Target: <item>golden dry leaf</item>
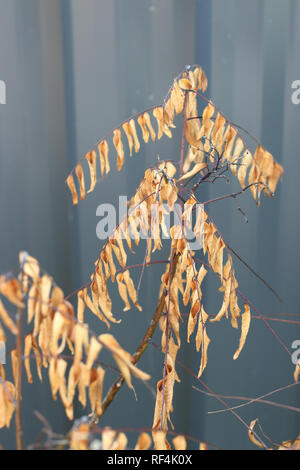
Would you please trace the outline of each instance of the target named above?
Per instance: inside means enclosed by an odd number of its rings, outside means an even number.
[[[143,114],[143,115],[145,122],[146,125],[150,133],[150,134],[152,141],[155,141],[156,137],[156,134],[152,126],[151,120],[150,116],[148,112],[147,112]]]
[[[207,167],[207,164],[205,163],[196,163],[191,171],[188,172],[183,175],[179,180],[180,181],[188,179],[192,177],[198,173],[202,170]]]
[[[15,323],[10,316],[4,306],[1,300],[0,301],[0,318],[6,327],[15,335],[16,335],[18,331],[17,327]]]
[[[78,164],[76,167],[75,172],[77,176],[79,184],[80,194],[80,200],[84,200],[86,194],[85,187],[85,182],[83,170],[81,164]]]
[[[155,406],[153,424],[152,429],[161,429],[165,431],[168,429],[168,419],[171,423],[170,414],[173,410],[173,406],[172,404],[173,400],[174,386],[176,377],[174,364],[173,360],[169,354],[167,354],[167,360],[166,373],[164,379],[160,380],[157,384],[157,389],[156,402]]]
[[[186,440],[184,436],[179,435],[172,439],[172,440],[174,447],[175,450],[186,450],[187,446],[187,444]]]
[[[150,380],[150,375],[142,371],[135,366],[132,362],[132,356],[126,351],[122,348],[112,335],[108,334],[103,334],[99,336],[99,340],[106,348],[110,350],[129,388],[133,388],[131,380],[131,373],[141,380]]]
[[[153,111],[153,116],[156,118],[158,127],[157,138],[159,139],[165,134],[170,138],[172,138],[172,134],[168,126],[165,121],[164,110],[165,109],[161,106],[162,107],[156,107]]]
[[[184,164],[184,173],[188,173],[190,162],[203,163],[204,151],[210,154],[209,158],[212,163],[217,151],[220,156],[223,164],[227,160],[232,171],[237,176],[241,186],[245,188],[248,167],[252,165],[248,176],[248,185],[254,184],[251,188],[252,195],[258,205],[262,189],[268,197],[273,196],[277,183],[283,172],[282,166],[275,161],[272,155],[260,146],[253,157],[234,125],[219,111],[215,107],[211,101],[203,110],[202,125],[197,108],[197,97],[195,93],[187,93],[187,90],[200,90],[205,91],[207,87],[207,78],[201,67],[194,66],[180,74],[174,81],[162,106],[154,107],[153,114],[158,124],[158,140],[165,134],[172,138],[170,127],[174,127],[174,115],[182,112],[186,100],[186,113],[188,117],[197,117],[197,119],[188,120],[186,124],[186,138],[190,145],[194,146]],[[131,119],[122,125],[127,138],[131,156],[134,147],[137,153],[140,147],[139,139],[137,135],[135,119]],[[138,114],[137,121],[142,131],[144,143],[149,143],[149,133],[154,142],[156,135],[152,126],[149,114],[146,112]],[[99,145],[100,162],[102,175],[109,172],[108,145],[104,139]],[[113,140],[118,153],[118,169],[123,168],[124,154],[121,138],[121,129],[117,128],[113,131],[114,135]],[[95,150],[93,149],[85,155],[90,168],[91,180],[90,192],[94,189],[96,177]],[[81,200],[85,196],[84,177],[80,162],[75,171],[79,179]],[[78,197],[72,174],[67,179],[67,183],[70,189],[74,204],[78,204]]]
[[[108,321],[105,317],[99,310],[97,306],[94,301],[92,301],[87,292],[87,291],[86,287],[83,291],[83,298],[85,303],[90,310],[102,321],[106,324],[109,329],[110,327],[110,325]],[[94,286],[92,284],[91,288],[93,289]]]
[[[282,166],[279,163],[275,162],[274,161],[274,165],[272,174],[269,176],[268,181],[268,185],[270,189],[271,193],[274,193],[279,179],[280,179],[283,174],[284,171]]]
[[[143,139],[145,143],[148,143],[150,134],[147,128],[145,117],[144,115],[140,115],[137,120],[140,127],[142,131],[142,133]]]
[[[41,309],[41,313],[44,317],[48,314],[50,305],[49,304],[50,297],[50,293],[53,281],[52,278],[46,275],[43,275],[40,281],[40,291]]]
[[[102,433],[102,449],[105,450],[125,450],[127,445],[127,438],[125,434],[123,432],[117,433],[109,428],[106,428]]]
[[[300,436],[299,434],[295,441],[291,440],[290,440],[282,442],[282,445],[278,447],[278,450],[300,450]]]
[[[138,304],[137,297],[137,293],[133,282],[130,276],[130,272],[131,271],[127,270],[123,272],[123,278],[126,285],[129,296],[133,303],[140,312],[142,309],[142,307]]]
[[[79,365],[80,365],[84,349],[87,354],[89,344],[88,329],[88,324],[76,323],[73,329],[74,347],[75,350],[73,366],[74,366],[74,370],[75,374],[77,374]]]
[[[255,445],[261,448],[263,448],[262,442],[258,441],[253,432],[255,425],[258,420],[259,419],[255,419],[251,421],[248,432],[248,436],[251,442]]]
[[[25,357],[24,364],[27,376],[27,379],[29,383],[32,383],[33,382],[32,377],[30,366],[30,354],[32,347],[32,335],[30,334],[25,337],[24,346],[24,355]]]
[[[90,180],[91,178],[90,188],[88,191],[88,193],[92,192],[94,190],[97,180],[97,154],[95,150],[91,150],[93,151],[87,153],[86,155],[86,159],[88,163],[90,172]]]
[[[92,337],[90,341],[88,354],[86,362],[86,365],[89,371],[91,369],[94,363],[98,356],[98,355],[102,348],[102,346],[99,342],[95,337]]]
[[[33,320],[35,313],[36,315],[37,311],[39,316],[41,307],[40,296],[40,290],[39,283],[33,283],[29,290],[28,296],[27,309],[27,320],[29,324]]]
[[[84,293],[81,289],[77,294],[77,299],[78,303],[77,304],[77,317],[78,321],[83,323],[84,321],[84,316],[85,304],[83,299],[84,297]]]
[[[243,141],[239,136],[235,142],[235,146],[233,151],[233,155],[231,157],[231,170],[234,175],[238,174],[237,173],[237,167],[238,169],[240,155],[243,149],[244,149],[244,145]]]
[[[101,175],[108,174],[110,170],[110,166],[108,156],[109,152],[109,148],[108,144],[106,140],[104,140],[99,143],[98,148],[100,159],[100,163]]]
[[[140,148],[140,143],[137,135],[135,122],[134,119],[132,119],[129,121],[129,125],[131,130],[131,134],[133,138],[134,143],[135,153],[138,153]]]
[[[16,387],[17,389],[18,387],[18,371],[19,359],[18,354],[16,349],[13,349],[11,352],[11,356],[12,370],[14,383]]]
[[[6,336],[4,331],[1,325],[1,322],[0,325],[0,342],[1,340],[4,344],[6,341]]]
[[[233,357],[234,360],[236,360],[244,346],[248,333],[250,327],[251,317],[250,307],[246,304],[245,303],[244,309],[245,307],[245,310],[241,317],[241,334],[240,339],[239,346]]]
[[[89,424],[83,422],[73,429],[71,433],[70,444],[70,448],[77,451],[88,450],[89,442]]]
[[[57,307],[64,302],[64,294],[62,290],[62,289],[57,286],[54,286],[52,290],[51,297],[51,302],[52,306]]]
[[[179,86],[183,91],[192,89],[193,87],[192,83],[189,79],[185,78],[183,78],[179,80],[178,84]]]
[[[199,371],[198,376],[199,377],[201,376],[207,364],[207,352],[210,341],[210,339],[207,334],[206,327],[208,316],[204,310],[203,305],[199,314],[198,327],[196,338],[196,348],[198,352],[201,346],[201,362]]]
[[[93,275],[95,276],[95,282],[92,283],[91,288],[95,295],[98,303],[100,307],[106,318],[103,320],[109,325],[106,319],[114,323],[120,323],[121,320],[116,320],[113,315],[111,311],[112,307],[112,303],[107,289],[107,282],[103,274],[101,259],[100,261],[98,258],[96,270]]]
[[[40,266],[38,260],[32,256],[31,256],[25,251],[20,251],[19,256],[19,260],[20,266],[23,270],[23,275],[25,276],[29,276],[33,281],[37,281],[39,280],[40,272]]]
[[[105,370],[98,365],[97,369],[91,369],[90,373],[89,396],[91,407],[92,412],[96,412],[97,416],[102,416],[102,397],[103,385]]]
[[[132,152],[134,144],[132,133],[132,129],[129,123],[130,122],[125,122],[122,126],[127,138],[128,142],[129,149],[130,155],[131,156],[132,156]]]
[[[152,441],[150,435],[144,432],[139,435],[135,448],[135,450],[147,450],[151,447]]]
[[[67,323],[66,319],[64,317],[61,313],[60,311],[57,311],[54,316],[52,327],[52,331],[48,332],[51,336],[51,352],[54,357],[57,357],[61,348],[59,347],[58,342],[61,336],[63,336],[66,331]]]
[[[123,165],[124,161],[124,150],[122,140],[121,130],[119,129],[115,129],[114,132],[113,143],[117,152],[117,167],[118,171],[120,171]]]
[[[11,419],[13,415],[15,408],[15,389],[14,385],[10,382],[1,380],[0,383],[0,429],[5,426],[9,429]]]
[[[123,311],[127,311],[130,310],[131,306],[128,298],[127,291],[127,287],[125,283],[123,281],[123,274],[118,274],[116,280],[117,278],[118,288],[120,296],[124,302],[125,304],[125,308],[124,306]]]
[[[76,205],[78,204],[78,196],[76,188],[74,181],[74,178],[72,172],[68,177],[66,181],[67,184],[70,190],[72,196],[73,204]]]
[[[299,381],[300,371],[300,360],[297,365],[296,363],[296,365],[294,373],[294,378],[295,382],[298,382]]]
[[[67,366],[67,362],[63,359],[60,358],[58,359],[51,358],[49,362],[49,369],[48,369],[50,385],[53,398],[55,401],[57,398],[57,392],[59,391],[64,406],[67,407],[67,396],[66,381],[65,377]]]
[[[0,276],[0,294],[7,298],[10,302],[18,307],[23,308],[24,306],[23,302],[22,301],[23,298],[21,290],[19,281],[16,279],[10,279],[6,280],[5,276]]]
[[[125,450],[127,446],[127,442],[128,442],[126,435],[122,432],[120,432],[117,437],[116,442],[115,440],[114,450]]]
[[[36,339],[33,335],[32,337],[32,347],[35,357],[37,371],[40,381],[42,381],[42,372],[41,374],[42,361],[41,356]]]
[[[245,183],[247,172],[248,169],[253,159],[251,152],[247,149],[242,156],[239,168],[237,174],[238,179],[242,188],[245,188]]]

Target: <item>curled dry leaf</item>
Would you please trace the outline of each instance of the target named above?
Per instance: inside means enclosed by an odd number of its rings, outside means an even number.
[[[158,128],[157,135],[154,130],[148,111],[138,114],[137,119],[132,118],[123,123],[121,127],[116,128],[112,131],[113,137],[113,144],[117,151],[117,168],[120,172],[124,163],[124,148],[121,129],[123,129],[127,139],[130,157],[134,151],[138,154],[140,147],[140,142],[136,126],[136,120],[141,129],[143,139],[145,143],[149,143],[149,136],[151,136],[151,140],[160,139],[163,135],[167,135],[171,139],[172,135],[170,128],[174,127],[174,115],[179,114],[183,111],[185,94],[182,88],[190,90],[200,90],[205,91],[207,87],[207,79],[203,70],[199,66],[195,66],[187,73],[185,70],[181,76],[175,79],[169,91],[168,96],[163,105],[154,107],[152,116],[156,119]],[[72,196],[73,204],[78,204],[79,199],[74,179],[73,173],[76,174],[79,184],[80,201],[84,199],[86,194],[85,187],[85,177],[82,163],[85,159],[88,165],[91,181],[89,192],[93,191],[96,183],[97,167],[97,155],[96,146],[86,154],[67,178],[66,182],[70,190]],[[98,151],[100,158],[100,167],[101,175],[107,174],[110,170],[109,157],[109,148],[107,140],[102,140],[98,146]],[[195,102],[196,97],[189,93],[189,101]],[[195,103],[192,109],[195,110]]]
[[[187,446],[187,444],[186,440],[184,436],[179,435],[172,439],[172,442],[175,450],[186,450]]]
[[[1,300],[0,301],[0,321],[1,319],[3,323],[10,331],[10,332],[16,335],[18,331],[15,323],[10,316],[4,306]]]
[[[259,442],[255,436],[253,431],[256,423],[257,423],[258,419],[255,419],[251,421],[248,432],[248,436],[251,442],[255,445],[261,448],[263,448],[264,447],[260,441]]]
[[[135,448],[135,450],[147,450],[151,447],[152,441],[150,435],[147,433],[144,432],[139,435]]]
[[[90,427],[88,423],[83,422],[73,428],[71,434],[70,442],[70,446],[71,450],[81,451],[84,450],[88,450],[89,444],[89,439]]]
[[[144,372],[143,372],[134,365],[132,356],[126,351],[122,348],[112,335],[108,334],[103,334],[99,336],[99,340],[106,348],[110,350],[129,388],[134,389],[131,380],[131,374],[142,380],[150,380],[150,375]]]
[[[250,307],[246,304],[245,305],[245,310],[243,314],[241,316],[241,334],[240,339],[239,346],[233,357],[234,360],[236,360],[244,346],[249,330],[250,327],[251,317]]]
[[[7,428],[10,426],[10,422],[12,418],[15,408],[15,400],[14,402],[15,394],[15,386],[11,382],[0,379],[0,429],[6,426]]]
[[[0,276],[0,294],[2,295],[10,302],[14,305],[18,307],[23,308],[24,306],[23,301],[23,297],[22,295],[19,281],[16,279],[6,279],[5,276]]]

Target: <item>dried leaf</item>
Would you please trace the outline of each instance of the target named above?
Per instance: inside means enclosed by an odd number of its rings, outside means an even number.
[[[119,129],[115,129],[114,132],[113,143],[117,152],[117,167],[118,171],[120,171],[124,163],[124,150],[122,140],[121,130]]]
[[[100,159],[100,163],[101,175],[108,174],[110,170],[110,166],[108,156],[109,152],[109,148],[108,144],[106,140],[104,140],[99,143],[98,148]]]
[[[80,200],[84,200],[86,194],[85,187],[85,182],[83,170],[81,164],[78,164],[76,167],[75,171],[79,182],[80,194]]]
[[[254,434],[253,431],[255,425],[258,420],[259,419],[256,419],[251,421],[248,432],[248,436],[251,442],[255,445],[261,448],[263,448],[263,446],[261,442],[257,440],[257,439]]]
[[[241,335],[240,339],[239,346],[233,357],[234,360],[236,360],[244,346],[248,333],[250,327],[251,317],[250,307],[246,304],[245,305],[245,310],[241,317],[242,317],[241,322]]]
[[[76,188],[74,181],[73,175],[71,172],[66,181],[66,182],[70,190],[72,196],[73,204],[76,205],[78,204],[78,196]]]
[[[135,447],[135,450],[148,450],[151,446],[152,441],[150,435],[144,432],[139,435],[138,440]]]
[[[17,327],[15,323],[10,316],[4,306],[1,300],[0,301],[0,318],[3,322],[6,327],[15,335],[17,335],[18,331]]]
[[[184,436],[179,435],[172,439],[172,440],[175,450],[186,450],[187,446],[187,444],[186,440]]]

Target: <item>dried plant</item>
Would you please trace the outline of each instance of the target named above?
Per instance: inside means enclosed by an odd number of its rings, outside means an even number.
[[[162,378],[158,382],[152,427],[139,435],[135,449],[147,449],[152,446],[151,433],[154,449],[170,449],[169,435],[174,449],[187,449],[187,439],[174,431],[171,418],[175,382],[180,382],[177,355],[185,336],[188,343],[195,332],[195,350],[200,351],[198,381],[209,361],[209,345],[213,338],[208,336],[207,325],[219,321],[224,317],[230,321],[233,328],[240,329],[240,340],[233,358],[237,359],[244,346],[251,323],[252,309],[257,313],[255,308],[238,289],[233,260],[236,254],[223,237],[220,231],[206,210],[207,205],[221,199],[234,198],[249,190],[256,204],[260,205],[261,193],[272,198],[283,170],[270,153],[257,143],[252,151],[246,144],[241,134],[242,130],[227,119],[222,113],[204,94],[207,87],[207,77],[200,66],[188,66],[173,82],[162,105],[143,111],[122,124],[95,145],[80,161],[66,180],[75,205],[94,189],[98,179],[107,175],[111,168],[111,149],[115,148],[116,167],[120,171],[124,165],[127,143],[129,154],[138,153],[142,144],[161,139],[165,135],[171,139],[174,133],[176,116],[182,115],[182,141],[179,161],[159,161],[157,165],[147,169],[135,193],[129,202],[127,214],[101,249],[89,283],[77,291],[77,309],[73,306],[51,276],[44,272],[35,258],[24,252],[20,252],[18,276],[4,275],[0,277],[0,292],[6,303],[17,308],[16,320],[0,299],[0,341],[6,341],[5,328],[16,337],[16,346],[11,352],[13,376],[12,382],[6,379],[4,367],[0,368],[0,427],[9,426],[15,411],[18,449],[22,449],[21,405],[22,371],[24,365],[28,382],[32,384],[31,363],[35,359],[38,376],[42,381],[43,369],[48,369],[53,400],[60,398],[69,419],[73,420],[73,405],[76,394],[83,407],[89,406],[90,415],[76,422],[66,437],[55,435],[46,420],[39,415],[44,426],[41,433],[47,437],[44,448],[57,448],[88,449],[93,436],[100,434],[98,449],[121,450],[127,448],[127,437],[123,431],[97,427],[104,412],[113,401],[124,382],[132,389],[132,375],[145,382],[151,377],[137,367],[138,361],[147,348],[158,324],[161,331],[161,347],[151,343],[163,352]],[[156,263],[166,264],[153,317],[133,355],[126,351],[111,334],[106,332],[112,323],[119,323],[118,315],[114,314],[109,290],[114,283],[124,304],[124,312],[133,307],[142,310],[138,297],[140,284],[136,287],[130,273],[136,266],[144,269]],[[231,172],[242,186],[240,191],[205,202],[201,200],[201,184],[229,177]],[[215,315],[205,311],[201,286],[208,271],[212,271],[219,279],[220,307]],[[103,348],[110,352],[121,374],[103,399],[102,394],[106,365],[98,359]],[[246,424],[220,396],[216,396],[247,427],[251,441],[266,449],[263,439],[254,429],[255,421]],[[142,240],[146,239],[144,261],[133,266],[127,264],[127,257]],[[97,335],[90,329],[85,312],[86,308],[103,322],[104,333]],[[169,260],[153,261],[152,253],[169,244]],[[188,230],[203,248],[205,260],[198,257],[189,240]],[[169,228],[170,242],[167,238],[166,218],[173,210],[178,220]],[[186,332],[183,326],[182,305],[189,308]],[[31,331],[23,335],[22,329],[26,314]],[[299,447],[299,438],[295,442],[283,443],[281,447]],[[294,378],[298,383],[300,368],[296,366]],[[208,444],[201,442],[199,448],[205,450]],[[42,447],[41,442],[30,448]],[[214,393],[205,386],[207,393]],[[66,356],[66,347],[71,352]]]

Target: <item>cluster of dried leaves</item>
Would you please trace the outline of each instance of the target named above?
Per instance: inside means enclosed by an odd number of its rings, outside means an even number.
[[[273,443],[275,444],[268,450],[300,450],[300,435],[294,440],[290,440],[284,441],[280,444]],[[249,428],[248,435],[251,442],[258,447],[261,448],[263,447],[260,441],[255,437],[254,432],[254,428],[257,423],[258,423],[258,419],[255,419],[251,421]]]
[[[130,308],[129,298],[140,311],[135,287],[126,266],[127,256],[123,241],[132,252],[132,239],[138,246],[142,233],[147,239],[145,266],[151,262],[151,254],[162,247],[161,234],[165,233],[165,214],[174,209],[175,203],[179,197],[183,208],[182,221],[188,221],[195,206],[199,201],[195,195],[194,186],[186,201],[179,196],[184,194],[183,184],[190,181],[195,177],[204,178],[213,172],[211,166],[215,164],[214,171],[231,169],[243,189],[249,187],[255,200],[259,204],[261,191],[272,197],[283,170],[270,153],[258,145],[254,153],[247,147],[235,126],[209,101],[200,116],[197,99],[206,89],[208,80],[200,67],[186,70],[175,79],[162,106],[154,108],[152,112],[157,121],[157,133],[153,128],[148,111],[137,116],[144,143],[166,135],[172,137],[171,128],[175,128],[174,119],[177,114],[184,113],[184,128],[188,151],[182,168],[183,172],[176,178],[176,167],[171,163],[162,163],[155,169],[148,169],[129,205],[128,215],[116,229],[102,250],[96,262],[90,287],[92,299],[88,295],[86,289],[79,293],[81,312],[83,302],[104,322],[115,321],[111,311],[111,302],[107,287],[108,278],[114,283],[116,277],[120,295],[124,302],[126,311]],[[176,224],[170,230],[172,240],[169,264],[161,280],[160,296],[166,291],[163,310],[166,314],[159,320],[162,333],[162,349],[165,354],[164,377],[157,383],[157,396],[152,429],[167,430],[172,410],[173,389],[175,381],[179,381],[175,368],[176,355],[180,346],[181,300],[185,306],[190,305],[187,333],[188,343],[198,323],[196,335],[196,350],[201,350],[200,377],[207,364],[207,352],[210,341],[206,328],[209,317],[203,307],[201,285],[207,273],[204,263],[198,268],[193,251],[189,245],[183,224]],[[218,229],[206,213],[202,211],[193,228],[196,238],[203,236],[203,251],[208,257],[207,268],[215,272],[220,279],[223,298],[220,309],[210,321],[214,322],[230,315],[232,327],[238,328],[238,319],[241,318],[241,332],[240,343],[234,355],[234,360],[238,357],[244,345],[250,325],[251,315],[249,305],[244,304],[244,313],[241,314],[236,290],[238,286],[230,253]],[[130,157],[133,149],[137,153],[141,147],[133,117],[122,126],[128,142]],[[113,144],[116,150],[118,171],[122,168],[124,160],[124,150],[121,127],[113,130]],[[94,147],[85,157],[90,169],[90,193],[94,189],[97,177],[97,153]],[[109,146],[106,139],[98,145],[101,175],[107,174],[110,168],[108,156]],[[81,161],[75,169],[79,185],[80,200],[85,198],[85,179]],[[78,194],[72,172],[67,179],[74,205],[78,203]],[[176,266],[173,277],[170,272],[176,256]],[[154,433],[153,437],[157,449],[158,444]],[[170,447],[166,440],[164,449]]]
[[[270,153],[259,144],[253,153],[246,145],[237,128],[202,94],[207,89],[207,79],[202,69],[197,66],[188,68],[175,79],[162,105],[141,113],[122,124],[86,154],[67,178],[74,205],[86,197],[86,179],[84,167],[86,161],[90,176],[89,193],[94,190],[100,169],[100,176],[107,175],[110,169],[108,137],[112,136],[118,171],[123,167],[125,153],[123,140],[126,135],[130,156],[140,151],[140,139],[147,143],[165,135],[171,138],[176,115],[183,113],[183,137],[189,145],[186,155],[181,161],[179,175],[173,162],[161,162],[157,167],[147,169],[140,184],[128,205],[127,215],[101,249],[89,285],[78,291],[77,312],[51,277],[42,271],[37,260],[25,253],[20,253],[20,274],[18,278],[0,278],[0,293],[11,303],[21,310],[27,309],[28,324],[32,324],[32,330],[24,338],[24,360],[28,381],[32,382],[30,360],[35,357],[38,375],[42,381],[42,367],[47,368],[54,400],[59,395],[69,418],[73,420],[73,405],[76,389],[82,406],[86,406],[88,396],[92,414],[102,416],[102,391],[105,371],[98,361],[98,356],[103,347],[110,351],[127,385],[132,388],[131,374],[142,380],[148,380],[150,376],[136,367],[134,358],[122,348],[113,336],[106,333],[96,336],[85,321],[86,307],[109,328],[112,323],[119,323],[112,311],[109,283],[116,283],[126,312],[133,306],[142,311],[127,259],[142,239],[146,239],[144,267],[150,265],[153,252],[161,250],[167,234],[166,217],[180,206],[179,222],[170,227],[170,255],[161,279],[158,314],[162,349],[165,356],[162,379],[158,381],[152,432],[154,449],[171,449],[166,436],[171,419],[174,385],[180,380],[175,369],[177,354],[181,345],[182,304],[189,309],[186,337],[188,343],[195,332],[195,347],[201,354],[198,376],[202,374],[207,364],[210,339],[207,332],[207,324],[219,321],[224,317],[229,318],[234,329],[241,328],[240,341],[233,358],[237,359],[245,343],[251,320],[250,306],[243,302],[242,312],[238,302],[238,286],[230,250],[211,217],[203,210],[197,212],[200,201],[195,191],[203,181],[220,177],[229,169],[236,176],[243,190],[250,189],[255,202],[259,205],[262,191],[271,198],[283,170]],[[11,353],[14,383],[6,381],[3,366],[0,371],[0,427],[9,425],[14,409],[21,357],[15,348]],[[210,269],[220,280],[221,301],[219,310],[214,314],[207,315],[203,304],[202,283]],[[88,449],[91,424],[82,423],[71,431],[71,449]],[[102,432],[102,448],[118,450],[127,448],[126,435],[108,429]],[[0,340],[6,341],[1,322],[14,334],[18,335],[18,328],[0,299]],[[187,229],[191,231],[203,248],[207,261],[199,260],[188,242]],[[152,445],[150,436],[144,433],[139,436],[135,449],[147,449]],[[172,440],[175,449],[186,449],[186,441],[181,435]],[[150,111],[157,122],[157,129],[152,126]],[[207,102],[200,113],[199,99]],[[64,356],[66,346],[71,351],[70,357]],[[294,373],[298,381],[299,366]],[[142,132],[139,137],[136,122]]]
[[[110,352],[129,387],[132,389],[131,374],[142,380],[148,380],[150,376],[133,365],[131,355],[125,350],[120,345],[112,335],[105,333],[97,336],[89,330],[88,324],[77,318],[71,303],[66,300],[63,292],[49,275],[42,273],[38,261],[26,253],[21,251],[20,256],[21,273],[19,278],[1,279],[0,284],[0,292],[8,301],[27,312],[27,322],[32,328],[30,333],[26,334],[24,340],[24,355],[20,359],[16,348],[11,351],[12,370],[14,383],[5,381],[5,374],[3,365],[0,370],[0,427],[9,426],[15,406],[15,393],[18,388],[18,376],[19,360],[24,361],[28,382],[32,384],[31,359],[35,358],[38,376],[42,382],[42,368],[47,368],[53,399],[56,400],[58,393],[64,406],[69,419],[73,420],[73,403],[77,389],[80,403],[85,407],[87,403],[87,394],[90,402],[91,413],[101,415],[102,393],[105,371],[99,364],[98,358],[100,351],[104,348]],[[0,319],[13,335],[17,335],[18,328],[1,301],[0,308]],[[2,326],[0,330],[2,342],[6,340]],[[67,345],[72,355],[63,356]]]
[[[207,100],[199,90],[205,92],[207,85],[207,79],[200,66],[185,72],[175,79],[162,106],[152,107],[152,113],[157,122],[157,131],[154,130],[149,113],[144,112],[137,115],[137,122],[140,128],[144,142],[148,143],[150,136],[153,141],[165,135],[172,139],[171,128],[175,128],[174,117],[184,111],[187,120],[185,136],[189,146],[183,169],[185,180],[209,166],[204,162],[205,156],[209,152],[211,162],[217,153],[222,156],[222,161],[227,163],[233,173],[237,177],[243,189],[246,184],[251,185],[251,192],[258,205],[262,189],[268,197],[273,196],[278,181],[283,172],[282,166],[274,160],[272,154],[258,145],[253,155],[246,145],[238,130],[217,108],[212,102]],[[86,194],[85,174],[83,168],[83,160],[87,162],[90,175],[90,186],[88,193],[94,190],[97,180],[97,161],[100,160],[100,173],[102,177],[110,172],[109,153],[109,144],[105,138],[86,154],[67,178],[67,183],[70,189],[74,205],[85,198]],[[122,129],[127,139],[130,157],[134,149],[137,154],[140,149],[140,141],[137,131],[135,119],[132,118],[121,126],[113,130],[108,136],[113,135],[113,145],[116,151],[117,169],[121,170],[124,163],[124,149]],[[197,96],[205,98],[208,103],[200,117],[197,102]],[[79,198],[74,179],[74,173],[77,178],[79,186]]]
[[[97,446],[100,450],[110,450],[119,451],[128,449],[128,438],[124,432],[118,432],[109,428],[105,428],[99,432],[101,439]],[[72,450],[87,450],[91,448],[91,443],[93,443],[93,438],[95,438],[95,432],[91,434],[90,424],[83,422],[74,426],[71,435],[71,441],[70,445]],[[138,437],[134,450],[149,450],[153,445],[152,440],[149,434],[143,431]],[[175,450],[187,450],[187,442],[185,437],[181,435],[177,435],[172,440],[172,448]],[[164,445],[166,433],[162,431],[156,431],[156,449],[161,449]],[[201,441],[199,445],[199,450],[207,450],[207,445]]]

